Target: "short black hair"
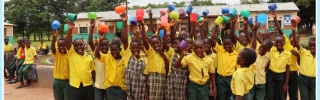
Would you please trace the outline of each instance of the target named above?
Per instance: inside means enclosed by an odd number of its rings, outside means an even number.
[[[84,42],[82,39],[78,38],[77,38],[71,43],[73,43],[78,40]]]
[[[279,34],[278,34],[274,37],[277,38],[279,37],[285,39],[285,37],[283,35]]]
[[[312,36],[314,37],[310,37],[309,39],[309,43],[311,41],[316,41],[316,37]]]
[[[209,40],[209,42],[212,46],[213,45],[213,41],[212,43],[211,39],[207,38],[202,39],[205,40]]]
[[[247,48],[245,48],[240,51],[242,53],[241,58],[245,60],[245,66],[249,66],[248,67],[252,64],[255,63],[257,56],[257,55],[254,50]]]
[[[113,45],[116,45],[121,51],[121,46],[119,45],[122,45],[118,42],[115,41],[111,42],[110,47]]]
[[[153,36],[152,35],[151,40],[155,38],[159,40],[161,42],[162,42],[161,38],[158,36]]]
[[[6,35],[4,38],[5,39],[9,39]]]
[[[228,34],[224,36],[222,40],[229,39],[233,42],[231,43],[234,43],[232,36],[229,34]]]
[[[65,41],[66,39],[63,37],[62,37],[58,39],[58,41],[63,40]]]
[[[294,35],[292,34],[290,34],[289,37],[290,38]],[[298,34],[296,34],[296,36],[301,36]]]
[[[177,37],[173,40],[178,40],[180,42],[185,39],[181,37]]]
[[[138,43],[140,46],[141,42],[139,39],[134,39],[132,40],[131,41],[130,45],[132,45],[132,43]]]
[[[25,43],[25,40],[23,39],[18,39],[18,43]]]
[[[201,42],[203,45],[204,41],[201,39],[199,38],[195,40],[194,43],[195,44],[197,42]]]
[[[270,50],[271,47],[272,49],[273,43],[271,39],[267,39],[262,42],[265,42],[268,49]]]
[[[32,42],[28,39],[26,39],[25,42]]]

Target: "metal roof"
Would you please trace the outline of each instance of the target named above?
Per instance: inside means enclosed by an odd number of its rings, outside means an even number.
[[[4,25],[11,26],[16,26],[16,25],[5,22],[4,21]]]
[[[221,8],[229,8],[234,7],[238,10],[238,14],[239,13],[241,9],[247,9],[251,11],[255,11],[260,12],[269,11],[268,6],[272,3],[266,3],[262,4],[251,4],[233,5],[224,5],[206,6],[192,6],[193,8],[193,10],[191,11],[201,13],[203,10],[208,9],[209,11],[209,15],[207,16],[213,16],[222,15],[221,12]],[[116,11],[107,11],[105,12],[97,12],[97,17],[102,19],[99,20],[101,21],[116,21],[121,20],[119,15],[114,12]],[[299,8],[292,2],[288,2],[284,3],[276,3],[278,8],[277,7],[277,11],[299,11]],[[168,8],[153,8],[152,10],[154,19],[159,19],[160,13],[159,13],[161,9],[165,9],[166,10]],[[77,14],[77,18],[80,19],[87,19],[87,12],[85,12]],[[128,14],[132,16],[135,16],[135,10],[128,10]],[[174,11],[178,11],[180,9],[186,9],[186,7],[176,7]],[[144,15],[145,20],[146,19],[148,19],[148,15],[146,12]]]

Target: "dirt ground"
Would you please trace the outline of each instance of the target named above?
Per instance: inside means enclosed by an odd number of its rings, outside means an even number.
[[[41,88],[33,86],[31,82],[31,85],[28,87],[21,88],[19,89],[15,89],[16,87],[20,85],[20,83],[10,84],[5,84],[4,82],[4,100],[20,100],[24,99],[25,100],[54,100],[53,97],[53,90],[48,88]]]

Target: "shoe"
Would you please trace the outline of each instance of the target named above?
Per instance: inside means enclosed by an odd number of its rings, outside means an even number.
[[[24,87],[20,85],[21,86],[16,87],[16,89],[19,89]]]
[[[16,80],[12,80],[9,82],[15,83],[18,81]]]
[[[12,78],[10,78],[6,79],[7,83],[9,80],[10,82]]]
[[[8,81],[8,82],[5,83],[7,84],[13,84],[13,82],[12,81]]]

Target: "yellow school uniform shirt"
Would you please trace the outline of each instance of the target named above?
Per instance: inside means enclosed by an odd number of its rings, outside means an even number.
[[[70,80],[69,84],[74,87],[77,88],[79,88],[80,84],[82,83],[84,87],[88,86],[93,84],[92,76],[91,72],[95,70],[94,68],[94,64],[93,60],[91,56],[85,52],[83,56],[76,53],[73,46],[68,50],[67,56],[68,54],[69,64],[70,76],[69,80]]]
[[[41,48],[43,50],[47,49],[47,45],[43,43],[44,44],[42,44],[38,47],[39,51]]]
[[[23,64],[34,64],[34,57],[37,55],[36,50],[34,47],[30,46],[29,48],[25,47],[25,60]]]
[[[147,50],[144,48],[147,58],[147,67],[146,65],[148,73],[150,72],[155,73],[166,74],[165,65],[164,61],[160,54],[155,51],[151,46],[150,44],[149,46],[149,50]],[[170,63],[170,59],[174,54],[174,48],[173,50],[170,46],[169,50],[164,52],[164,53],[166,56],[169,62]],[[169,67],[170,65],[169,63]]]
[[[239,44],[241,43],[237,41],[236,44],[235,48],[236,52],[240,53],[239,52],[243,49],[246,48],[250,48],[250,46],[249,42],[247,46],[245,46],[241,44]]]
[[[17,54],[16,55],[18,59],[22,58],[20,57],[21,55],[21,47],[19,47],[17,51]]]
[[[124,58],[121,58],[121,59],[117,61],[110,53],[106,54],[104,54],[100,53],[101,57],[100,61],[104,63],[106,69],[105,71],[106,73],[105,78],[105,82],[104,84],[106,88],[108,88],[112,86],[118,86],[122,88],[124,90],[126,90],[125,77],[125,73]]]
[[[133,56],[133,58],[136,60],[141,61],[145,61],[145,62],[147,65],[146,60],[147,60],[145,55],[142,50],[141,52],[140,50],[140,58],[137,58],[134,56],[132,54],[130,48],[129,47],[125,50],[124,55],[125,56],[122,56],[124,60],[124,66],[127,67],[128,67],[128,63],[130,59],[131,56]],[[144,69],[142,74],[147,74],[147,69],[146,68]]]
[[[254,83],[253,84],[254,80],[254,71],[252,67],[254,67],[254,65],[252,65],[248,68],[238,68],[233,74],[231,82],[231,89],[233,94],[238,96],[242,96],[248,93],[249,93],[250,89],[253,87]]]
[[[237,61],[236,63],[237,59],[238,53],[234,50],[230,53],[223,48],[223,46],[222,46],[217,43],[216,44],[214,48],[214,49],[217,53],[218,57],[217,73],[222,76],[230,76],[235,72],[237,65]]]
[[[98,60],[99,59],[94,59],[95,71],[96,69],[95,81],[94,86],[99,89],[106,89],[104,84],[105,80],[106,69],[104,63]]]
[[[54,70],[53,75],[55,79],[59,79],[64,80],[69,79],[69,63],[67,54],[63,54],[58,51],[58,49],[57,49],[55,54],[53,54],[54,62]]]
[[[282,73],[286,71],[286,65],[290,65],[289,58],[291,55],[290,51],[285,50],[281,53],[279,53],[279,50],[278,52],[276,47],[272,47],[270,50],[270,65],[269,69],[274,72],[277,73]]]
[[[310,51],[305,49],[301,46],[300,48],[302,49],[299,51],[301,59],[300,62],[300,74],[310,77],[316,77],[316,58],[314,58]]]
[[[290,67],[290,71],[298,71],[299,69],[297,63],[297,57],[295,55],[291,55],[289,59]],[[297,48],[292,46],[289,39],[284,35],[285,39],[285,44],[283,48],[288,51],[293,50],[299,51],[297,49]]]
[[[206,84],[209,78],[209,74],[211,74],[215,73],[214,64],[211,58],[207,56],[203,57],[205,58],[200,58],[194,53],[191,54],[186,56],[181,60],[181,63],[183,67],[189,66],[188,67],[188,68],[190,72],[189,78],[191,81],[201,85]]]
[[[270,53],[268,52],[264,55],[263,56],[258,53],[258,51],[256,51],[257,57],[256,62],[253,64],[255,65],[254,68],[256,73],[255,76],[255,82],[256,86],[258,84],[265,84],[266,82],[266,74],[265,69],[270,61]]]
[[[7,46],[5,43],[4,46],[4,51],[7,52],[13,51],[13,47],[12,44],[8,43]]]
[[[206,55],[210,58],[211,58],[214,65],[215,70],[217,67],[217,54],[213,52],[209,55]]]

